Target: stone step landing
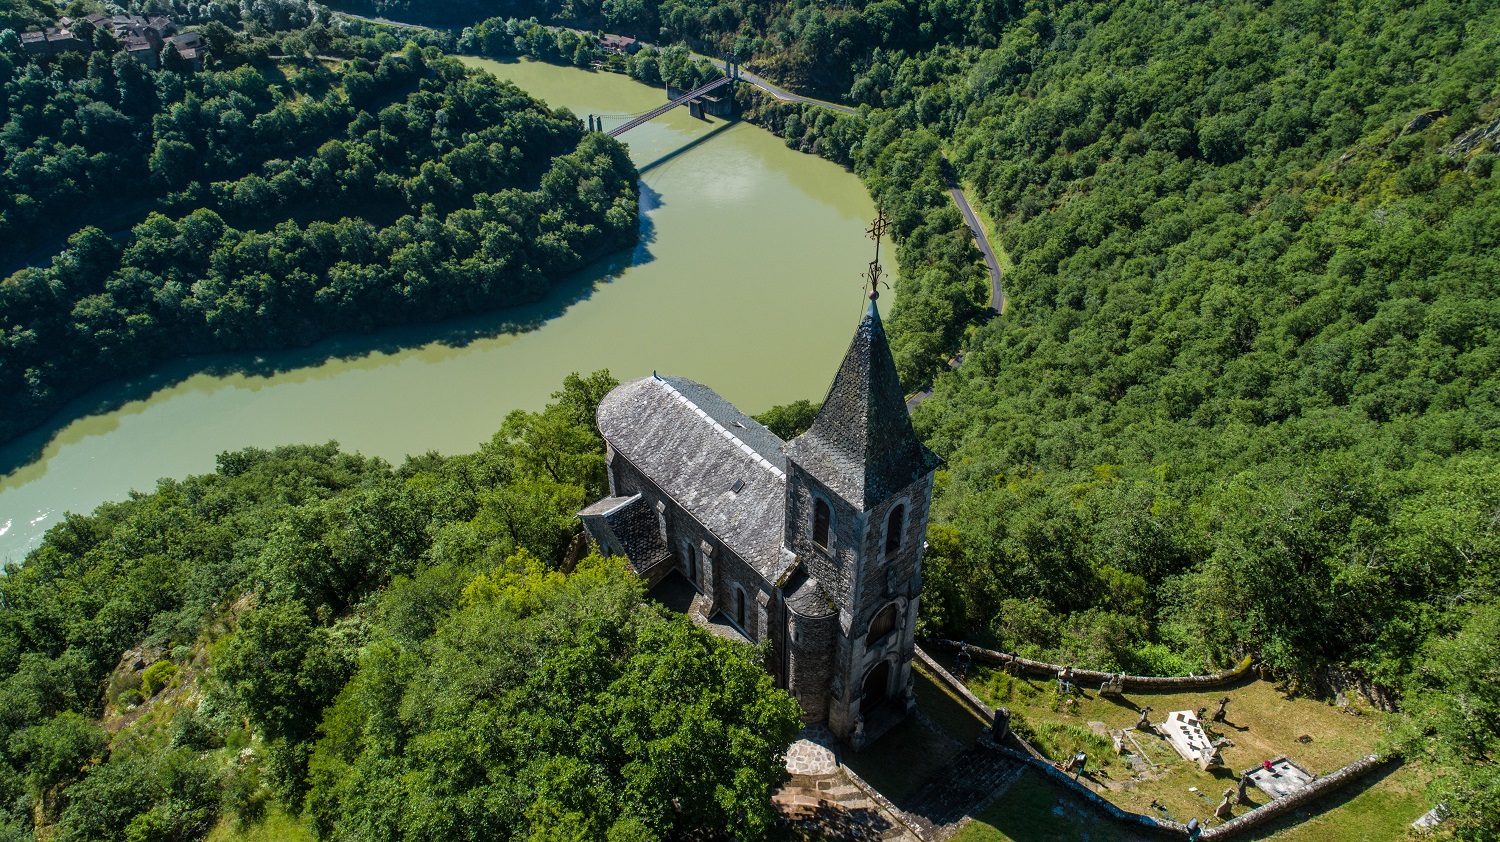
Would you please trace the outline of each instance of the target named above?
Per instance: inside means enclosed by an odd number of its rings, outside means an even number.
[[[773,798],[773,803],[781,813],[786,824],[807,832],[811,838],[847,842],[921,842],[839,770],[829,774],[817,775],[795,775]]]

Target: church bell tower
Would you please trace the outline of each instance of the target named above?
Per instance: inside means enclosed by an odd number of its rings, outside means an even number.
[[[898,721],[914,706],[911,664],[920,591],[922,551],[937,458],[915,436],[876,302],[879,271],[878,261],[872,264],[870,302],[811,429],[786,445],[786,519],[784,546],[796,555],[808,584],[795,583],[799,592],[816,591],[820,599],[792,599],[789,688],[813,721],[823,712],[834,735],[858,751]]]

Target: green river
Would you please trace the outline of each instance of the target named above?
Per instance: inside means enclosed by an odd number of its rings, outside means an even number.
[[[102,388],[71,405],[49,426],[0,448],[0,561],[20,561],[64,512],[86,512],[133,489],[151,490],[157,478],[212,471],[216,453],[246,447],[337,440],[346,449],[398,462],[411,452],[468,452],[490,437],[510,410],[541,408],[568,372],[607,368],[622,380],[658,371],[699,379],[750,413],[801,398],[821,398],[866,303],[860,277],[873,248],[863,234],[874,207],[857,178],[832,163],[787,149],[779,138],[748,124],[696,120],[680,107],[624,136],[642,176],[643,240],[633,254],[622,253],[555,291],[545,303],[456,321],[332,339],[308,349],[275,354],[194,358],[163,367],[149,378]],[[619,76],[539,64],[466,59],[575,114],[621,115],[644,112],[664,102],[664,92]],[[625,121],[606,116],[607,127]]]

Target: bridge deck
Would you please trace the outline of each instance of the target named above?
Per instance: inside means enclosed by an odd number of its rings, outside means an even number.
[[[670,110],[731,82],[732,78],[726,76],[688,92],[649,112],[607,132],[609,137],[616,137]]]

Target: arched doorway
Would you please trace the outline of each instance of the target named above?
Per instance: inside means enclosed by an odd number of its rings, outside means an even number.
[[[888,698],[888,688],[891,670],[889,661],[882,661],[868,673],[863,686],[863,693],[861,710],[866,716],[876,707]]]

